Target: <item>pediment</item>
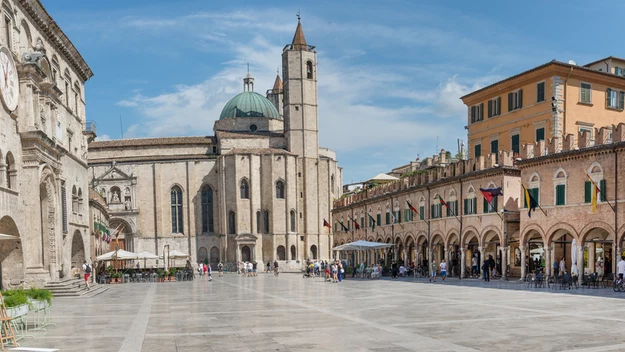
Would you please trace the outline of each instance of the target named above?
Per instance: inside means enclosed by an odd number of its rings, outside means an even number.
[[[101,176],[95,179],[98,181],[121,180],[126,180],[133,179],[134,177],[127,174],[115,166],[113,166],[108,170]]]
[[[255,235],[250,233],[247,233],[243,234],[239,234],[235,237],[235,241],[240,242],[255,242],[258,238],[259,237]]]

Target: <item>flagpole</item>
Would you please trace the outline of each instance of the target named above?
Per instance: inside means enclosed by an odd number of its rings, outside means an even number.
[[[445,202],[444,201],[440,196],[441,195],[438,195],[439,203],[442,199],[443,203],[442,204],[448,209],[450,209],[449,205]],[[452,213],[459,222],[461,222],[457,215],[456,215],[454,211],[452,211]]]
[[[615,213],[616,211],[616,210],[612,205],[609,200],[608,201],[607,195],[603,194],[602,189],[601,191],[600,187],[597,187],[595,182],[592,179],[588,173],[584,170],[587,176],[595,186],[595,187],[599,194],[600,194],[605,197],[605,201],[611,208]]]

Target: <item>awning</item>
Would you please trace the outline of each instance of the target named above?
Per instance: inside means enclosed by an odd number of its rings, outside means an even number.
[[[388,248],[393,246],[393,244],[382,243],[378,242],[373,242],[361,240],[357,241],[338,246],[331,249],[334,251],[339,251],[362,250],[371,250],[384,248]]]
[[[137,259],[157,259],[160,258],[156,255],[146,251],[142,251],[144,252],[137,253]]]
[[[119,250],[109,252],[101,255],[96,258],[99,261],[124,260],[130,260],[137,259],[138,257],[136,253],[126,251],[122,249],[117,249]]]

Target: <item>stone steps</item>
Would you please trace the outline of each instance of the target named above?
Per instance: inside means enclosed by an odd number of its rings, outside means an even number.
[[[47,283],[44,288],[51,291],[54,297],[76,297],[91,298],[109,289],[106,285],[91,284],[91,289],[88,290],[83,279],[77,278],[72,278],[65,280]]]

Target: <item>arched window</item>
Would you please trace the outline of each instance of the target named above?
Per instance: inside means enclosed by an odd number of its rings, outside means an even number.
[[[202,223],[202,232],[214,232],[213,202],[213,191],[211,187],[206,185],[202,188],[201,195]]]
[[[316,245],[312,245],[310,250],[311,252],[312,259],[315,260],[317,259],[317,247]]]
[[[78,213],[82,211],[83,207],[83,200],[82,189],[80,188],[78,188],[77,199],[77,203],[78,203],[77,207],[77,211]]]
[[[80,117],[79,109],[80,93],[81,95],[80,88],[78,82],[75,82],[74,85],[74,103],[75,115],[79,117]]]
[[[121,192],[119,187],[113,186],[115,187],[111,187],[110,192],[110,202],[113,203],[120,203],[121,201]]]
[[[264,212],[263,210],[263,226],[264,224],[263,231],[264,229],[263,233],[269,233],[269,213],[266,209]]]
[[[309,79],[313,79],[313,64],[311,61],[307,61],[306,66],[306,70],[307,78]]]
[[[228,234],[236,234],[236,215],[234,211],[230,211],[229,213],[228,220]]]
[[[331,193],[334,193],[335,192],[335,188],[334,175],[331,175]]]
[[[179,186],[174,186],[171,190],[171,205],[172,227],[172,233],[183,233],[183,214],[182,191]]]
[[[13,156],[11,152],[8,152],[6,156],[6,184],[7,188],[12,189],[16,188],[17,184],[16,180],[17,172],[17,171],[15,163]]]
[[[256,216],[256,233],[261,233],[262,228],[261,225],[261,220],[262,222],[261,216],[261,212],[259,211],[257,211]]]
[[[77,190],[76,186],[73,186],[72,189],[72,211],[75,215],[77,213],[78,207],[78,197]]]
[[[280,199],[284,199],[285,198],[284,191],[284,182],[282,181],[277,181],[276,184],[276,198]]]
[[[64,90],[65,96],[65,104],[68,109],[70,109],[70,104],[69,100],[71,81],[71,77],[70,73],[68,69],[65,69],[64,73],[65,83],[65,92]]]
[[[296,260],[296,249],[294,245],[291,245],[290,251],[291,253],[291,260]]]
[[[295,232],[296,230],[296,215],[294,210],[291,210],[290,213],[290,230],[291,232]]]
[[[277,247],[277,254],[278,260],[285,260],[286,251],[284,246],[281,245]]]
[[[243,199],[249,199],[249,185],[247,180],[245,179],[243,179],[240,184],[240,198]]]

